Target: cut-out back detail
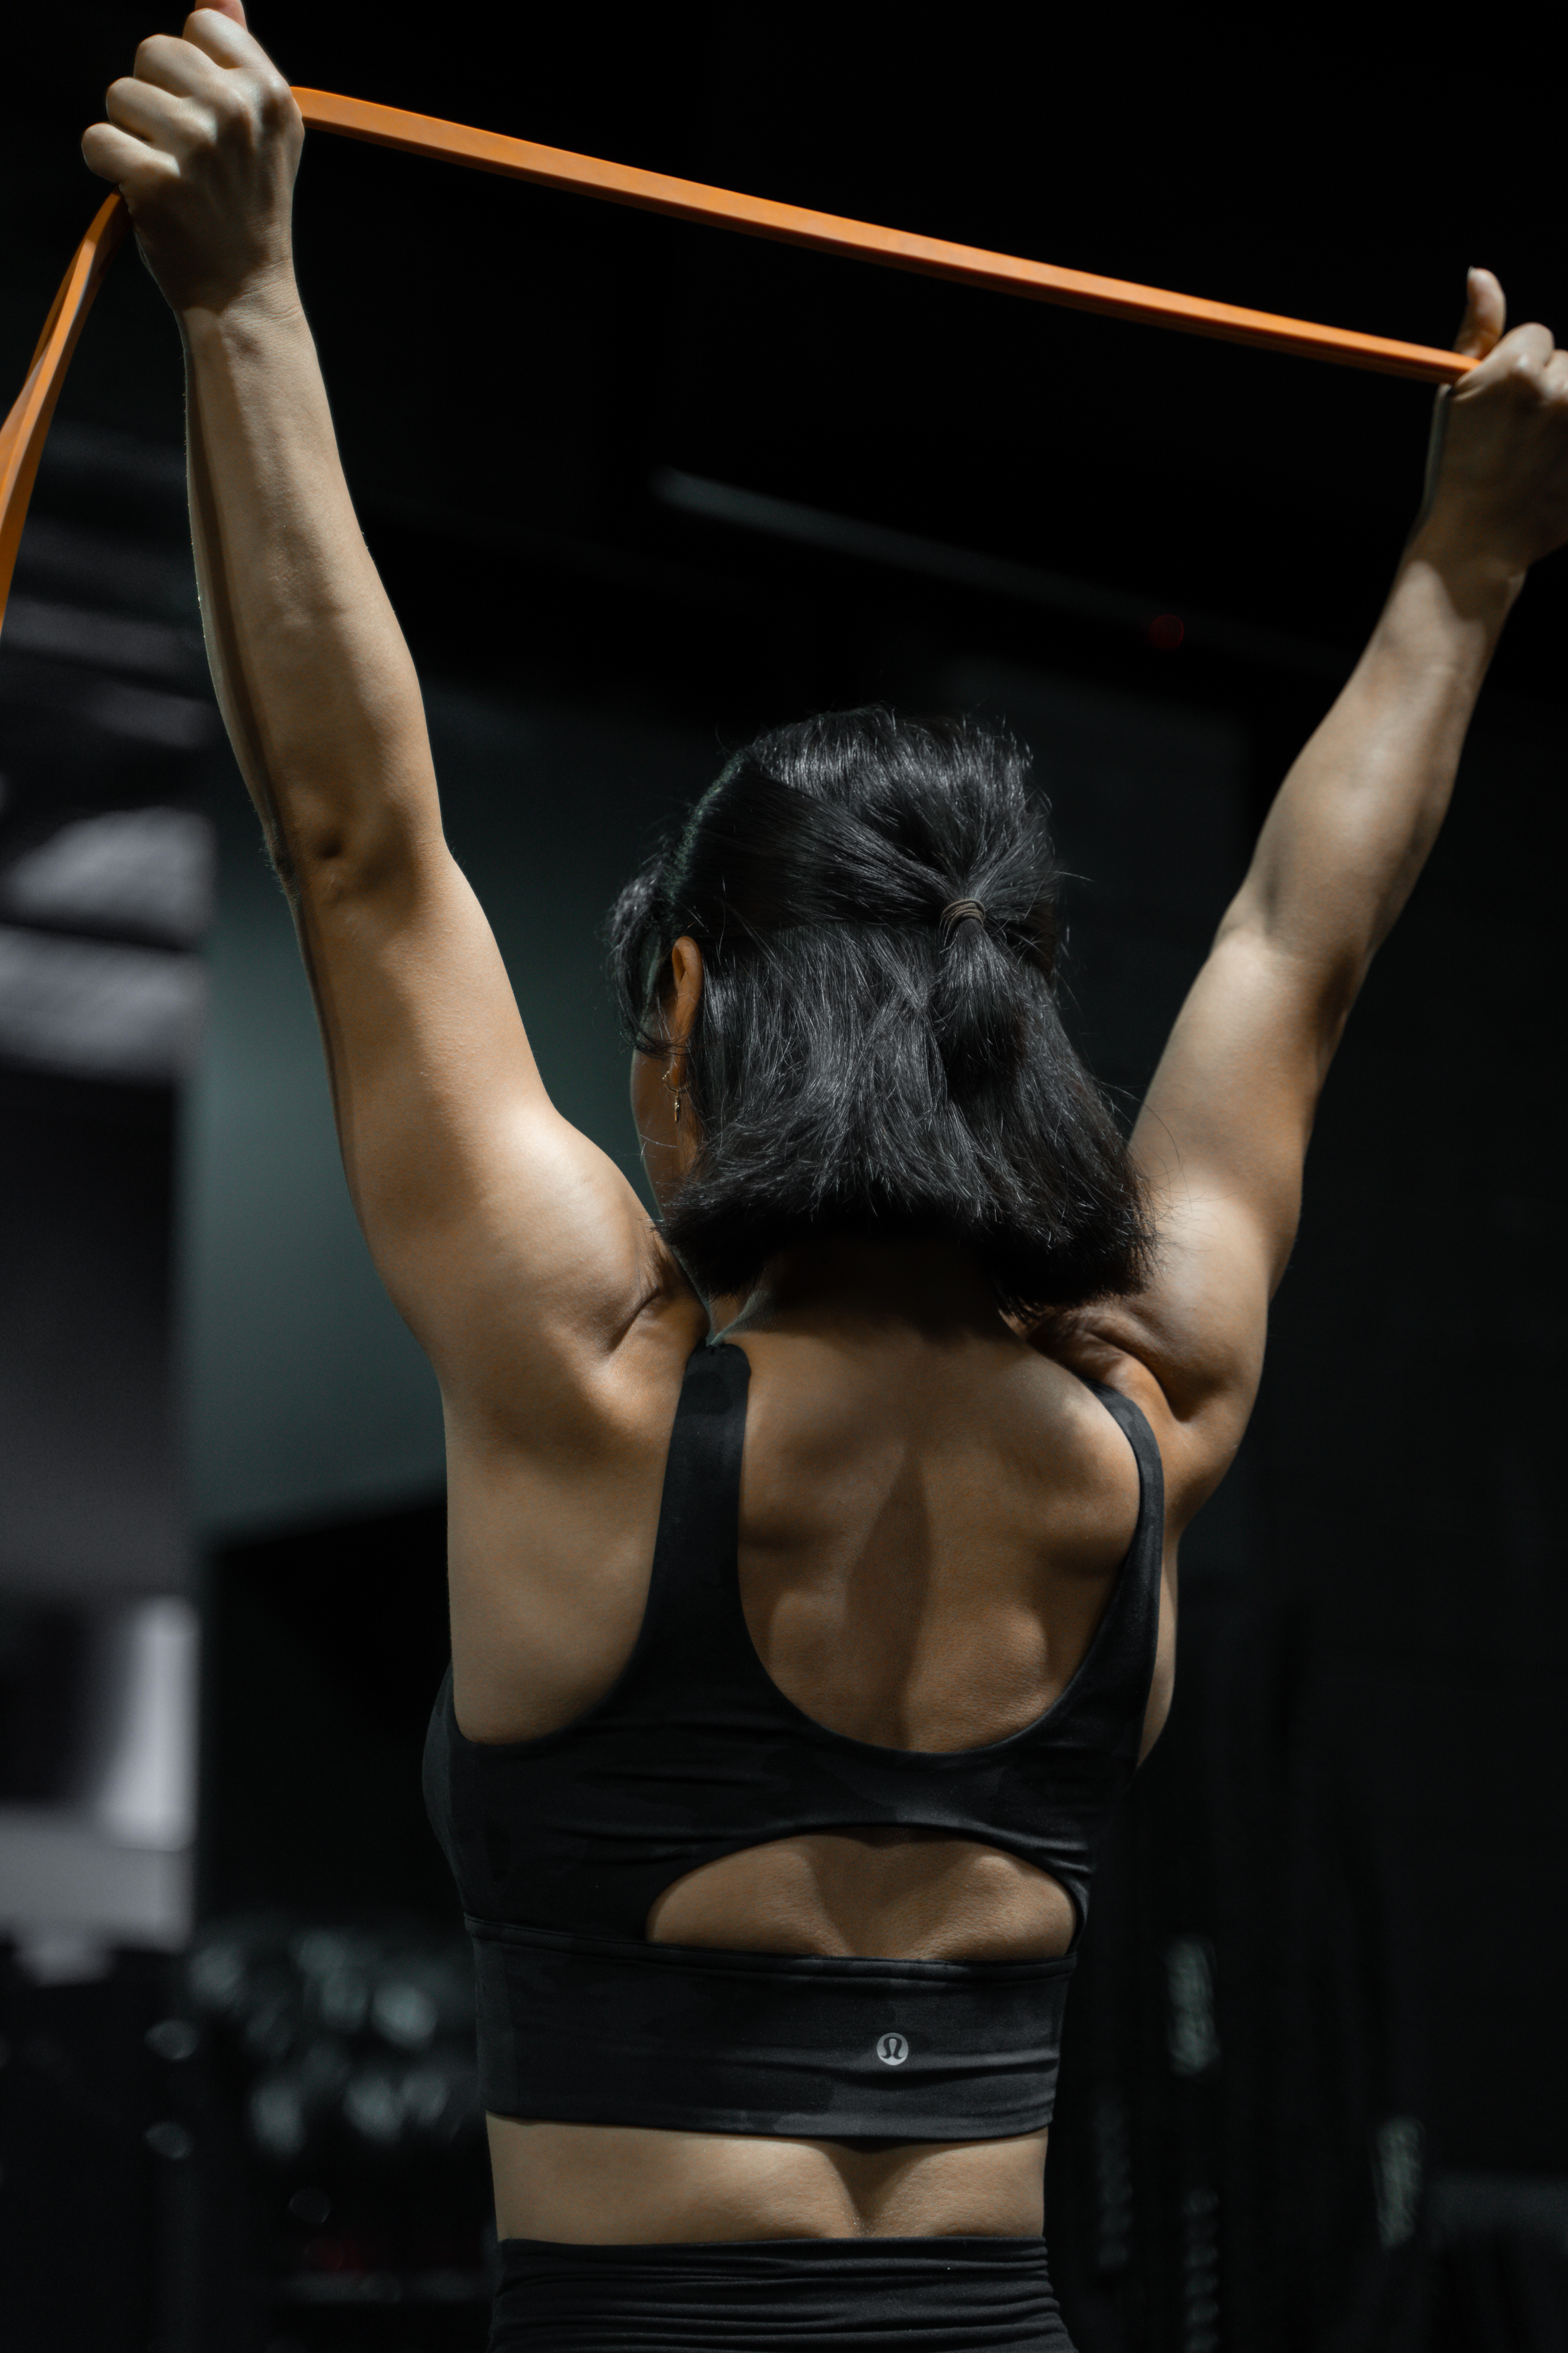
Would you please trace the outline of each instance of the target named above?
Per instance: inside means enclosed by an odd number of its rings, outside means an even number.
[[[469,1743],[457,1728],[449,1672],[437,1703],[426,1752],[426,1800],[463,1896],[478,1955],[482,2089],[491,2113],[544,2119],[799,2136],[959,2140],[1038,2130],[1050,2117],[1064,1995],[1079,1938],[1062,1960],[969,1963],[782,1957],[648,1943],[644,1927],[658,1895],[703,1863],[792,1835],[884,1826],[943,1831],[1019,1856],[1065,1888],[1082,1930],[1095,1855],[1110,1812],[1135,1770],[1156,1656],[1163,1515],[1160,1457],[1143,1415],[1119,1392],[1090,1385],[1128,1437],[1139,1463],[1140,1505],[1133,1540],[1083,1662],[1052,1705],[1032,1725],[980,1748],[933,1752],[879,1747],[816,1725],[768,1677],[743,1619],[736,1563],[749,1360],[733,1344],[701,1344],[688,1362],[669,1448],[646,1614],[629,1661],[606,1694],[567,1727],[513,1745]],[[908,2060],[890,2069],[876,2054],[887,2033],[903,2037]]]

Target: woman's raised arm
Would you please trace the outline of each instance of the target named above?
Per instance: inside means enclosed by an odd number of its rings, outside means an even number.
[[[186,352],[190,500],[205,640],[225,722],[291,904],[321,1020],[346,1173],[358,1213],[387,1289],[433,1357],[449,1398],[533,1408],[531,1358],[556,1392],[569,1356],[615,1344],[648,1293],[647,1214],[612,1163],[555,1113],[542,1086],[498,949],[477,902],[446,848],[418,680],[351,506],[312,340],[293,280],[289,206],[304,130],[286,83],[246,29],[238,0],[194,13],[182,36],[149,39],[82,142],[89,167],[123,188],[147,263],[178,317]]]
[[[1158,1276],[1145,1295],[1093,1309],[1084,1320],[1085,1358],[1133,1385],[1159,1414],[1174,1516],[1180,1525],[1220,1481],[1244,1430],[1260,1376],[1268,1303],[1286,1266],[1299,1221],[1303,1159],[1325,1074],[1372,960],[1413,890],[1447,807],[1468,722],[1499,636],[1530,565],[1568,540],[1568,359],[1544,327],[1528,324],[1505,336],[1502,291],[1489,273],[1474,270],[1458,349],[1487,355],[1449,395],[1440,466],[1371,640],[1346,687],[1289,773],[1265,823],[1249,868],[1174,1027],[1133,1135],[1134,1153],[1152,1186],[1163,1238]]]

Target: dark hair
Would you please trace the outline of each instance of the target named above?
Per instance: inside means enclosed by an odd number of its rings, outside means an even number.
[[[1135,1289],[1146,1279],[1152,1240],[1144,1193],[1119,1129],[1063,1030],[1054,995],[1058,871],[1026,753],[1009,737],[968,720],[914,720],[876,708],[826,714],[764,733],[732,756],[685,822],[624,889],[608,920],[613,974],[627,1034],[640,1051],[668,1052],[660,1014],[674,943],[685,934],[702,949],[705,979],[685,1065],[702,1145],[666,1219],[667,1238],[706,1295],[748,1293],[773,1254],[815,1231],[943,1236],[971,1247],[989,1271],[1001,1306],[1023,1314]],[[982,902],[986,918],[938,929],[942,910],[962,898]]]

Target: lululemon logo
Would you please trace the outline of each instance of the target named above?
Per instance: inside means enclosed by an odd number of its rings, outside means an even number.
[[[882,2063],[890,2067],[901,2065],[909,2057],[909,2046],[905,2038],[899,2032],[889,2032],[880,2037],[876,2046],[877,2056]]]

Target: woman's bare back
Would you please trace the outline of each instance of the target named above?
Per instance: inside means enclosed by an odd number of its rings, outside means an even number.
[[[986,1746],[1041,1717],[1081,1664],[1131,1542],[1139,1507],[1138,1468],[1123,1435],[1082,1380],[1015,1335],[960,1273],[960,1307],[900,1320],[805,1306],[750,1317],[729,1335],[751,1362],[738,1561],[744,1619],[763,1667],[788,1700],[829,1729],[882,1746],[945,1751]],[[699,1314],[639,1341],[602,1408],[610,1433],[507,1468],[500,1448],[453,1470],[454,1694],[461,1730],[480,1742],[533,1737],[570,1722],[608,1690],[635,1646],[647,1591],[665,1463],[685,1361],[705,1328]],[[1036,2229],[1043,2134],[1005,2143],[877,2151],[828,2143],[771,2142],[737,2165],[734,2137],[491,2120],[500,2226],[519,2236],[603,2235],[605,2178],[618,2181],[616,2230],[635,2238],[689,2232],[693,2199],[718,2236],[872,2229],[903,2233]],[[1020,1857],[942,1832],[871,1828],[782,1838],[700,1866],[662,1891],[647,1918],[651,1940],[721,1949],[951,1960],[1051,1958],[1072,1941],[1074,1907],[1059,1884]],[[1173,1625],[1168,1591],[1145,1746],[1169,1706]],[[572,2227],[592,2175],[594,2221]]]
[[[984,1747],[1044,1715],[1082,1661],[1131,1540],[1140,1501],[1137,1467],[1124,1436],[1082,1381],[1015,1336],[993,1311],[942,1328],[789,1314],[732,1334],[752,1365],[742,1490],[738,1573],[746,1623],[763,1667],[788,1700],[828,1729],[879,1746],[936,1752]],[[668,1439],[688,1349],[675,1334],[661,1356],[627,1371],[605,1452],[621,1438],[619,1464],[571,1449],[557,1464],[491,1464],[453,1495],[454,1684],[458,1723],[468,1737],[494,1743],[534,1737],[569,1723],[607,1691],[633,1651],[646,1603]],[[954,1959],[1048,1957],[1065,1949],[1074,1928],[1070,1904],[1056,1884],[1022,1860],[935,1832],[868,1831],[786,1839],[701,1866],[665,1890],[649,1913],[652,1939],[752,1950]],[[1153,1738],[1169,1704],[1168,1626],[1145,1740]]]

